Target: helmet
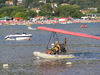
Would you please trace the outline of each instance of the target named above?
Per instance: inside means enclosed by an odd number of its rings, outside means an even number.
[[[54,43],[50,44],[53,45],[54,45]]]
[[[52,49],[54,47],[54,43],[52,43],[51,46]]]

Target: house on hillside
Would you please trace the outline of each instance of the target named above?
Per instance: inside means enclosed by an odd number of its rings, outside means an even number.
[[[13,5],[13,1],[5,1],[5,4],[12,5]],[[17,5],[21,4],[23,0],[16,0],[18,1],[17,4]]]
[[[91,7],[87,8],[90,10],[94,10],[97,11],[97,8]]]
[[[40,9],[38,9],[34,10],[38,13],[40,12]]]
[[[80,10],[80,12],[83,12],[81,13],[85,14],[90,11],[88,10]]]
[[[23,2],[17,2],[17,5],[19,5]]]
[[[18,2],[22,2],[24,0],[17,0]]]
[[[39,3],[43,3],[46,4],[46,0],[42,1],[44,0],[40,0]]]
[[[33,8],[30,10],[35,10],[38,14],[40,11],[40,9],[38,8]]]
[[[53,8],[57,8],[57,6],[58,8],[57,3],[51,3],[51,7]]]
[[[13,1],[5,1],[5,4],[12,5],[13,5]]]

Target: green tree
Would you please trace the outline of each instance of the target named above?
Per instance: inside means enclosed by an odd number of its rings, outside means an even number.
[[[100,4],[97,9],[97,12],[100,13]]]
[[[90,10],[89,13],[96,13],[98,12],[94,10]]]
[[[7,12],[3,12],[1,16],[1,17],[5,17],[8,16]]]
[[[7,12],[8,17],[9,16],[13,10],[12,9],[11,7],[3,7],[2,9],[1,7],[0,14],[4,13],[2,12]]]
[[[17,0],[13,0],[13,3],[16,7],[17,3]]]
[[[5,5],[6,4],[2,3],[0,4],[0,8],[5,7]]]
[[[48,13],[52,13],[52,8],[50,4],[45,4],[45,5],[39,8],[41,9],[39,10],[44,11]]]
[[[3,3],[5,3],[6,0],[0,0],[0,4]]]
[[[38,15],[37,14],[36,11],[32,10],[28,10],[30,11],[26,12],[26,15],[30,17],[34,17]]]
[[[10,17],[15,17],[16,12],[14,11],[12,12],[11,13]]]
[[[17,13],[16,13],[15,17],[19,17],[23,19],[30,19],[25,15],[27,14],[23,12],[19,12]]]
[[[22,5],[18,6],[17,7],[16,12],[26,12],[26,8]]]
[[[43,1],[42,3],[39,3],[39,1],[32,1],[34,2],[30,3],[28,7],[31,8],[35,8],[35,7],[39,8],[44,5]]]
[[[1,19],[2,15],[0,15],[0,17]]]
[[[55,16],[59,16],[59,17],[69,17],[70,16],[75,18],[80,18],[82,14],[82,13],[80,13],[79,8],[77,5],[67,5],[67,6],[65,5],[65,6],[60,5],[55,11]],[[75,15],[75,14],[77,14]],[[76,16],[77,15],[77,16]]]
[[[16,12],[17,12],[18,6],[12,6],[12,10]]]
[[[40,16],[44,16],[48,14],[47,13],[43,11],[40,11],[39,14]]]
[[[24,0],[23,3],[23,4],[25,7],[26,9],[28,7],[30,3],[37,1],[40,1],[38,0]]]

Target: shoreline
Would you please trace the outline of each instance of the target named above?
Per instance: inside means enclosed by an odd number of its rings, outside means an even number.
[[[48,20],[34,21],[15,21],[9,20],[11,21],[1,21],[0,19],[0,25],[24,25],[29,26],[33,24],[64,24],[77,23],[99,23],[100,21],[100,20],[84,20],[76,19],[74,20],[70,20],[64,21],[52,20]]]

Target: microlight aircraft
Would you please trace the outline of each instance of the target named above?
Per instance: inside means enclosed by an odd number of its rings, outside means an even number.
[[[86,34],[85,33],[81,33],[75,32],[67,31],[60,29],[51,28],[42,26],[41,26],[36,29],[41,30],[43,30],[52,32],[53,34],[52,33],[53,37],[56,33],[59,33],[71,35],[83,37],[96,39],[100,40],[100,37],[95,36]],[[34,54],[33,55],[37,57],[49,59],[61,59],[74,58],[75,56],[71,54],[65,54],[67,53],[63,54],[61,53],[60,55],[60,53],[56,55],[57,54],[49,54],[41,52],[36,51],[32,53]],[[66,38],[65,40],[65,46],[66,44]],[[48,50],[48,46],[47,49],[45,50]],[[69,50],[68,47],[67,49]],[[51,37],[50,38],[51,40]],[[50,40],[49,39],[49,41],[50,41]]]

